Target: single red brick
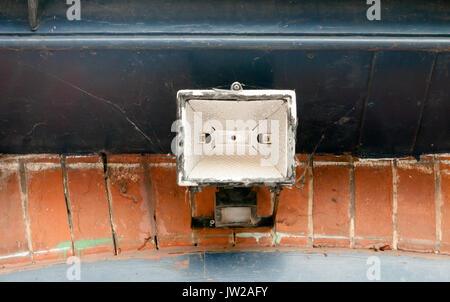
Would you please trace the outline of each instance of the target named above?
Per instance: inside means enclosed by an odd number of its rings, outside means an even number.
[[[450,158],[448,159],[444,158],[443,160],[441,157],[440,170],[440,178],[441,202],[441,230],[442,234],[441,247],[440,249],[442,253],[450,254]]]
[[[415,160],[407,159],[409,160],[398,160],[397,167],[397,216],[398,248],[403,250],[424,251],[431,251],[435,250],[436,230],[435,199],[435,188],[433,163],[430,161],[422,161],[416,164]]]
[[[314,180],[313,185],[314,189],[313,212],[314,242],[312,243],[316,246],[348,246],[350,241],[349,239],[350,211],[350,200],[351,196],[350,189],[350,166],[344,162],[334,163],[318,161],[314,163]]]
[[[108,158],[108,165],[112,208],[117,239],[117,244],[118,252],[122,252],[136,250],[151,249],[155,248],[156,244],[153,239],[156,234],[154,219],[154,203],[149,175],[145,175],[144,165],[148,165],[146,158],[140,155],[110,155]]]
[[[393,231],[393,188],[392,167],[390,161],[375,161],[373,162],[358,162],[355,167],[355,177],[354,181],[355,199],[355,247],[360,248],[371,247],[375,245],[392,245]]]
[[[170,166],[175,166],[176,164],[176,157],[172,155],[153,154],[148,154],[147,156],[150,163],[151,163],[154,165],[163,164],[167,164]]]
[[[193,246],[191,223],[191,210],[189,198],[189,192],[187,187],[178,186],[177,181],[176,165],[173,158],[169,162],[166,158],[150,157],[150,176],[153,188],[155,202],[156,216],[156,221],[158,233],[158,243],[159,247],[181,246]]]
[[[277,233],[275,243],[283,245],[299,245],[303,246],[307,245],[308,225],[308,211],[309,189],[309,172],[304,170],[308,167],[306,166],[298,166],[296,169],[297,178],[301,177],[305,171],[305,182],[301,190],[294,186],[289,187],[289,186],[283,188],[280,194],[277,213],[276,230]]]
[[[431,154],[423,154],[425,155],[421,155],[419,160],[420,162],[424,161],[426,162],[430,162],[434,160],[435,155]],[[416,160],[416,158],[412,157],[407,157],[409,158],[405,158],[405,160]]]
[[[28,208],[34,261],[63,259],[72,255],[72,244],[68,220],[67,210],[65,200],[63,189],[63,178],[60,164],[59,157],[50,157],[46,158],[31,159],[25,164],[26,169]]]
[[[247,229],[243,228],[244,229],[235,229],[235,244],[237,247],[242,246],[240,247],[247,246],[272,246],[274,242],[272,231],[272,228],[251,228]]]
[[[233,244],[233,229],[223,229],[217,228],[215,229],[199,229],[194,231],[195,233],[194,237],[196,237],[197,245],[207,247],[231,247]]]
[[[75,156],[66,158],[67,180],[73,228],[73,236],[75,252],[77,256],[102,253],[114,253],[114,244],[112,234],[109,208],[105,186],[104,172],[102,159],[98,156]]]
[[[0,249],[0,267],[7,265],[31,263],[31,259],[28,244],[26,232],[26,226],[24,218],[24,213],[22,205],[20,184],[19,177],[19,162],[12,160],[0,160],[0,236],[1,240]]]

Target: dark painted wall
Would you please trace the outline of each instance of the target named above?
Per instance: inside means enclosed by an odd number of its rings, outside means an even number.
[[[170,129],[176,113],[176,92],[180,89],[224,88],[234,81],[239,81],[251,88],[296,89],[299,121],[297,152],[311,152],[325,134],[317,151],[335,153],[350,152],[362,156],[397,156],[433,152],[450,152],[450,87],[449,83],[450,45],[450,3],[445,1],[405,1],[383,4],[382,21],[370,22],[365,18],[366,1],[262,1],[257,5],[244,1],[194,2],[168,1],[164,2],[126,1],[83,1],[82,20],[69,22],[65,18],[66,5],[61,1],[47,1],[40,8],[41,25],[35,33],[28,29],[25,1],[6,1],[0,4],[0,153],[40,153],[44,152],[85,153],[104,151],[114,153],[144,152],[169,153],[171,140],[174,136]],[[139,33],[142,40],[136,41],[131,33]],[[150,138],[145,138],[136,127]]]

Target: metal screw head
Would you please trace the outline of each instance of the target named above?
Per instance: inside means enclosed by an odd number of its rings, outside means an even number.
[[[210,220],[210,224],[211,226],[215,224],[215,220]]]
[[[233,84],[232,82],[231,89],[231,90],[235,91],[239,91],[243,89],[242,84],[238,82],[234,82]]]

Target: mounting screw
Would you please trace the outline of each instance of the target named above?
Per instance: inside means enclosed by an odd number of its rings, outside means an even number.
[[[213,226],[215,224],[215,220],[210,220],[210,226]]]
[[[234,84],[233,82],[230,89],[234,91],[239,91],[243,89],[243,88],[242,84],[238,82],[234,82]]]

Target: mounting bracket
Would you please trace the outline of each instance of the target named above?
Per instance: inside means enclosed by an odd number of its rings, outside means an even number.
[[[282,188],[281,186],[270,187],[272,207],[272,215],[266,216],[257,216],[257,195],[253,188],[245,187],[218,187],[218,191],[215,194],[215,202],[214,217],[195,216],[196,203],[195,194],[202,191],[197,187],[190,187],[189,199],[191,207],[191,227],[194,229],[217,228],[252,228],[273,227],[276,220],[279,196]]]

